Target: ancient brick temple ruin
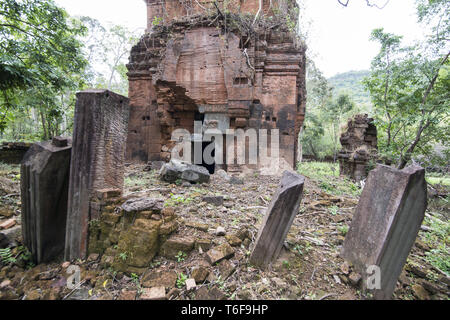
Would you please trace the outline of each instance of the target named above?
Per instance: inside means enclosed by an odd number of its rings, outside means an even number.
[[[194,134],[194,121],[202,121],[204,127],[211,123],[225,134],[227,129],[270,129],[279,129],[280,158],[292,168],[296,162],[299,132],[304,120],[306,98],[305,85],[305,47],[295,36],[295,23],[299,20],[296,1],[286,0],[261,1],[257,0],[241,1],[214,1],[146,0],[148,8],[148,30],[137,45],[133,47],[128,65],[130,114],[126,156],[128,160],[143,161],[169,161],[175,142],[170,140],[174,129],[185,129]],[[225,170],[239,172],[243,167],[236,164],[221,166]],[[224,160],[228,156],[224,147]],[[250,169],[260,168],[259,164]]]
[[[339,154],[340,172],[357,181],[361,181],[367,177],[370,161],[376,159],[377,147],[377,129],[373,122],[374,119],[369,118],[367,114],[362,115],[357,115],[348,120],[347,130],[342,135],[340,140],[342,145],[342,149]]]

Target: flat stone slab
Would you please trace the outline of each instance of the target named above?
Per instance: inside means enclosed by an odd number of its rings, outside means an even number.
[[[141,282],[143,287],[151,288],[152,287],[160,287],[171,288],[175,287],[176,282],[178,277],[176,272],[174,271],[166,271],[156,272],[150,271],[148,274],[144,275],[144,276]]]
[[[160,255],[165,257],[169,259],[176,260],[177,256],[180,252],[186,254],[193,250],[195,245],[195,239],[188,237],[174,237],[169,239],[161,246],[160,251]]]
[[[208,261],[211,265],[213,265],[225,259],[231,258],[234,254],[235,252],[233,248],[227,243],[225,243],[211,249],[206,253],[206,257]]]
[[[277,191],[268,209],[259,231],[256,242],[250,257],[250,262],[254,265],[264,269],[273,261],[278,257],[284,242],[295,217],[298,213],[300,204],[302,197],[305,178],[293,172],[285,171],[283,175]]]
[[[16,224],[16,220],[13,218],[11,219],[6,220],[1,223],[0,224],[0,229],[7,229],[11,228]]]
[[[165,287],[161,286],[161,287],[146,288],[142,289],[142,293],[140,298],[143,300],[166,300],[166,291]]]
[[[375,169],[370,172],[355,213],[349,230],[344,242],[341,256],[354,265],[363,278],[363,286],[367,287],[367,281],[371,275],[367,275],[367,267],[372,266],[380,267],[381,287],[373,291],[375,299],[390,299],[407,258],[414,243],[423,220],[427,206],[427,185],[425,179],[425,170],[417,165],[400,170],[379,164]]]
[[[164,200],[162,199],[148,198],[137,198],[135,199],[131,199],[126,201],[121,207],[125,212],[130,212],[151,211],[162,211],[162,210],[164,206]]]

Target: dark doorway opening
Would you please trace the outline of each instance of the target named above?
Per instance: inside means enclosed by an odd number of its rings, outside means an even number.
[[[206,141],[194,141],[192,147],[192,149],[195,153],[195,143],[201,143],[201,163],[197,163],[199,165],[206,168],[210,174],[214,174],[215,172],[215,163],[214,161],[211,165],[207,163],[204,158],[205,150],[210,144],[215,144],[215,142],[214,141],[210,142]],[[205,114],[201,113],[197,111],[194,116],[194,121],[200,121],[203,125],[205,118]],[[215,155],[215,148],[214,148],[211,153],[211,154],[214,159]],[[193,159],[195,159],[194,152],[193,154]]]

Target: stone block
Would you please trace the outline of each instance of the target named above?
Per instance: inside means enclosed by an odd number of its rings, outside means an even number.
[[[21,201],[22,223],[22,232],[24,243],[31,252],[33,261],[37,263],[48,262],[64,250],[65,240],[68,197],[69,175],[71,156],[71,146],[70,139],[64,138],[55,139],[58,145],[63,145],[62,141],[66,141],[66,146],[62,147],[55,146],[51,141],[34,144],[25,155],[21,164]]]
[[[250,257],[251,263],[264,269],[273,261],[278,258],[279,254],[295,217],[298,213],[300,204],[302,197],[305,178],[297,174],[285,170],[277,191],[268,209],[257,236],[256,242]]]
[[[423,220],[427,206],[427,184],[425,180],[425,170],[417,166],[413,166],[400,170],[379,164],[375,169],[370,172],[355,213],[349,230],[344,242],[341,254],[343,258],[350,262],[363,277],[363,286],[366,287],[369,276],[366,269],[371,265],[380,268],[381,288],[372,291],[375,299],[391,299],[398,279],[411,249],[414,243]]]
[[[96,196],[94,191],[105,189],[117,189],[122,190],[124,179],[125,145],[128,127],[129,109],[129,102],[127,98],[106,90],[90,90],[77,93],[77,99],[75,109],[73,135],[73,147],[71,161],[66,238],[65,258],[69,260],[80,258],[85,258],[88,250],[88,227],[92,218],[90,210],[90,201]]]

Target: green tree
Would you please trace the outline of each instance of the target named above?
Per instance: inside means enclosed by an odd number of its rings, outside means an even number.
[[[448,60],[450,53],[448,49],[449,32],[448,17],[450,10],[450,5],[448,1],[418,1],[418,11],[419,21],[423,22],[430,26],[438,14],[445,12],[432,28],[433,32],[424,45],[413,47],[401,47],[401,37],[387,33],[382,29],[377,29],[372,32],[372,39],[378,41],[381,45],[381,50],[372,62],[371,75],[365,82],[370,93],[375,107],[377,123],[381,133],[380,142],[380,149],[389,161],[398,160],[398,168],[403,169],[415,154],[428,154],[437,142],[448,145],[449,112],[450,90],[450,65]]]
[[[47,139],[58,130],[53,130],[55,118],[60,120],[63,109],[68,106],[60,104],[67,92],[79,87],[83,82],[82,74],[87,63],[82,54],[82,44],[78,37],[84,34],[87,30],[78,21],[70,18],[64,10],[58,7],[50,0],[3,0],[0,5],[0,132],[4,131],[8,122],[13,120],[16,112],[21,112],[28,115],[31,107],[36,107],[40,114],[43,128],[43,138]]]
[[[313,155],[317,159],[322,158],[328,154],[328,148],[325,142],[325,124],[326,120],[324,116],[324,111],[332,96],[332,89],[329,85],[327,80],[311,59],[307,59],[307,78],[306,85],[308,94],[307,97],[307,111],[305,117],[305,122],[300,134],[300,150],[301,154]]]
[[[136,33],[122,26],[114,25],[104,27],[96,20],[89,17],[81,17],[80,20],[85,24],[89,31],[87,36],[83,40],[85,47],[84,51],[89,63],[89,86],[97,88],[105,88],[124,95],[128,95],[128,82],[126,65],[131,48],[138,40]]]
[[[331,123],[333,138],[333,153],[334,161],[338,160],[337,159],[337,153],[339,144],[340,128],[341,122],[346,119],[346,116],[356,107],[354,102],[348,93],[340,93],[335,99],[327,104],[327,116]]]

